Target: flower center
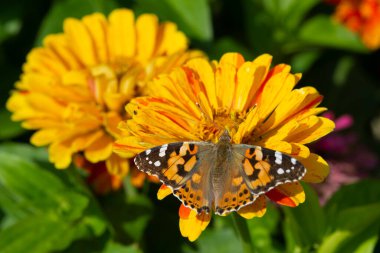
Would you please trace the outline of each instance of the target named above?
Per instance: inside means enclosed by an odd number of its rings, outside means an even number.
[[[202,120],[200,126],[201,130],[200,133],[202,133],[201,139],[211,141],[215,143],[217,142],[219,137],[223,132],[226,128],[231,134],[236,133],[239,126],[243,121],[242,114],[234,112],[228,113],[224,110],[218,112],[213,115],[213,120],[209,119],[206,117]]]
[[[125,104],[132,98],[136,96],[139,91],[139,88],[137,84],[143,74],[141,65],[137,62],[131,59],[118,59],[113,62],[108,64],[101,64],[91,68],[89,71],[90,73],[89,88],[96,102],[101,108],[101,110],[106,112],[113,111],[123,114]]]

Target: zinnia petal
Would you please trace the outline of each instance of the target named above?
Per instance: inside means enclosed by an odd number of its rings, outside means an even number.
[[[300,183],[296,182],[292,183],[289,183],[277,186],[277,187],[266,193],[266,196],[270,198],[273,201],[281,205],[283,205],[293,207],[297,206],[305,201],[305,194],[303,188]]]
[[[172,190],[170,188],[163,184],[160,188],[158,192],[157,193],[157,198],[160,200],[164,199],[166,197],[171,194],[172,194]]]
[[[307,169],[306,174],[303,179],[303,181],[313,183],[319,183],[321,182],[326,178],[330,171],[329,166],[325,160],[321,157],[313,153],[311,153],[309,157],[305,159],[300,158],[300,160]]]
[[[180,219],[179,223],[180,231],[183,237],[187,237],[190,241],[195,241],[200,235],[203,230],[205,230],[208,225],[210,221],[211,217],[209,214],[203,213],[197,214],[195,211],[188,208],[182,205],[180,206],[179,213]]]
[[[238,210],[238,214],[247,219],[251,219],[255,217],[261,217],[265,214],[266,210],[266,200],[264,195],[260,195],[255,201],[255,202],[249,205],[245,206]]]

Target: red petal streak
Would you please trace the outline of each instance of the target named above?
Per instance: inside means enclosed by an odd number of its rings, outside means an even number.
[[[185,207],[182,203],[179,209],[179,214],[180,218],[185,219],[187,219],[189,217],[191,210],[192,209]]]
[[[285,195],[275,188],[270,191],[266,193],[266,196],[274,202],[275,202],[278,204],[291,207],[295,207],[297,206],[291,198]]]

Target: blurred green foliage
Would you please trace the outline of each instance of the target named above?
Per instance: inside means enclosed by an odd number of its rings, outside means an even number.
[[[368,127],[370,121],[379,116],[380,100],[380,52],[369,52],[356,35],[330,18],[332,7],[316,0],[240,0],[236,1],[220,0],[122,0],[41,0],[1,1],[0,6],[0,99],[2,106],[0,114],[0,253],[85,252],[122,253],[155,252],[203,252],[207,253],[242,252],[242,245],[229,217],[216,217],[196,243],[190,243],[181,237],[178,228],[178,201],[171,197],[159,202],[155,199],[156,185],[147,185],[141,190],[135,190],[127,185],[121,191],[102,197],[96,196],[91,192],[76,169],[72,167],[63,171],[55,170],[48,160],[45,149],[32,148],[28,143],[29,133],[22,129],[19,123],[12,122],[4,105],[14,84],[19,77],[26,54],[34,46],[39,46],[47,34],[61,32],[63,20],[68,17],[79,17],[94,12],[108,13],[116,7],[130,7],[137,13],[149,12],[157,14],[161,20],[174,21],[190,38],[192,47],[203,49],[213,60],[228,51],[239,51],[248,59],[263,53],[274,54],[274,61],[291,63],[294,72],[303,72],[302,86],[310,84],[318,88],[326,98],[324,105],[338,114],[349,113],[355,117],[355,127],[362,139],[374,149],[380,151],[378,142],[374,141]],[[380,182],[377,178],[342,187],[324,207],[320,206],[317,195],[311,187],[305,185],[307,201],[297,208],[280,208],[269,204],[265,217],[249,220],[248,224],[254,245],[258,252],[312,252],[329,253],[348,252],[363,253],[380,251],[379,237],[380,231]],[[373,177],[378,178],[379,172],[374,172]]]

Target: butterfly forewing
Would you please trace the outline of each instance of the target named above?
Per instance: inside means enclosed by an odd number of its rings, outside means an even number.
[[[135,158],[135,163],[138,169],[150,175],[157,176],[162,183],[174,189],[179,187],[184,184],[186,180],[190,175],[192,171],[199,159],[197,155],[200,150],[204,148],[203,142],[178,142],[176,143],[171,143],[158,146],[140,153]]]
[[[252,193],[258,195],[265,193],[272,189],[276,186],[281,184],[298,181],[305,175],[306,169],[299,161],[292,157],[281,152],[256,146],[246,145],[234,145],[234,150],[236,153],[244,156],[242,163],[242,169],[245,175],[246,182]]]

